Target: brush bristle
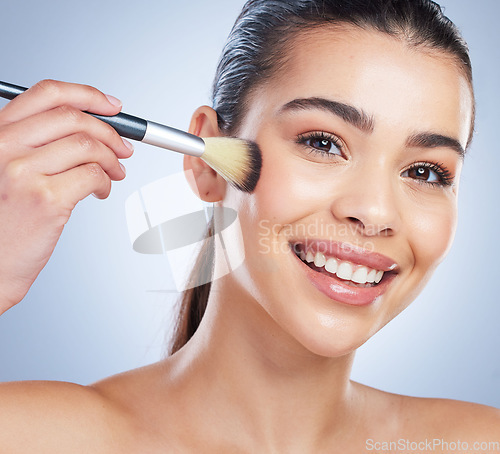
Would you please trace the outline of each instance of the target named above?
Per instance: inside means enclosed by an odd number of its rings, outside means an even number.
[[[240,190],[247,192],[252,192],[255,188],[259,179],[262,165],[262,159],[260,150],[256,143],[240,139],[223,137],[203,138],[205,145],[205,150],[201,158],[230,184]]]

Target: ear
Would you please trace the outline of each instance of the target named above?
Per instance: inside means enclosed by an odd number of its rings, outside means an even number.
[[[201,159],[193,156],[185,155],[183,165],[185,171],[189,170],[193,171],[194,181],[188,177],[188,182],[193,192],[206,202],[215,202],[223,199],[226,189],[227,182]],[[208,106],[201,106],[193,114],[188,132],[201,137],[217,137],[221,135],[219,131],[217,119],[217,114],[214,109]]]

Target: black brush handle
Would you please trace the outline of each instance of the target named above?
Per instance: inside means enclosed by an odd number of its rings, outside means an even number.
[[[120,136],[138,141],[142,141],[146,133],[147,125],[147,121],[143,119],[124,113],[120,113],[113,116],[104,116],[92,113],[84,112],[110,125],[117,131]],[[11,100],[22,93],[27,90],[27,88],[0,81],[0,97]]]

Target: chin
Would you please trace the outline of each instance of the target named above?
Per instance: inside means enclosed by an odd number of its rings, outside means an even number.
[[[339,318],[332,315],[331,317],[316,313],[312,315],[309,323],[305,323],[305,317],[300,320],[295,320],[295,327],[291,328],[289,324],[285,329],[291,336],[309,352],[325,358],[338,358],[352,354],[372,336],[379,328],[372,326],[366,326],[359,320],[355,321]]]
[[[330,339],[312,339],[308,341],[306,345],[303,344],[310,352],[316,355],[327,358],[338,358],[355,353],[356,350],[368,340],[368,338],[353,335],[352,338],[346,338],[340,339],[336,338]]]

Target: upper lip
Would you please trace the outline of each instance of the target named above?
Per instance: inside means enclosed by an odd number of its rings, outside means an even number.
[[[311,239],[307,238],[290,241],[291,246],[300,245],[305,246],[305,251],[310,251],[314,254],[320,252],[327,256],[333,257],[378,270],[386,272],[391,271],[398,274],[399,267],[396,261],[382,254],[365,249],[359,247],[349,243],[320,239]]]

